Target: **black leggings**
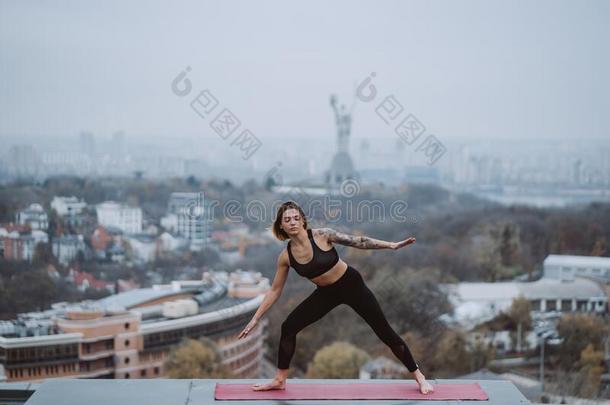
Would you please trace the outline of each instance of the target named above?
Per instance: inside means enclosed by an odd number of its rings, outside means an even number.
[[[387,321],[377,300],[372,292],[366,285],[361,275],[355,268],[348,266],[346,272],[333,284],[326,286],[319,286],[289,314],[281,326],[281,335],[278,353],[278,369],[288,369],[296,347],[296,337],[299,331],[318,320],[338,305],[345,303],[355,310],[368,324],[376,334],[392,351],[411,373],[418,369],[410,351],[405,342],[392,328]]]

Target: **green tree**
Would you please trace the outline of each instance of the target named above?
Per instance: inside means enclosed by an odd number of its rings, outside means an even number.
[[[10,297],[9,302],[15,312],[41,311],[48,308],[57,296],[57,289],[53,281],[48,274],[46,270],[40,269],[35,270],[28,270],[16,274],[12,276],[7,286],[8,294]]]
[[[500,248],[501,262],[503,266],[511,266],[517,261],[520,248],[520,230],[518,225],[509,221],[503,221],[498,225],[501,230],[500,243]]]
[[[232,377],[232,373],[222,362],[222,357],[216,344],[210,338],[201,338],[200,340],[188,339],[176,348],[171,351],[165,364],[166,373],[169,378],[228,378]]]
[[[306,374],[307,378],[358,378],[359,371],[363,364],[370,360],[370,356],[367,353],[348,342],[339,341],[320,349],[315,355],[313,360],[308,366]]]

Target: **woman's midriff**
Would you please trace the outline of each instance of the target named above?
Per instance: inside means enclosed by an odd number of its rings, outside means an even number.
[[[348,266],[343,260],[339,259],[339,261],[328,271],[321,275],[311,279],[311,281],[318,285],[322,287],[327,286],[332,284],[341,278],[346,271]]]

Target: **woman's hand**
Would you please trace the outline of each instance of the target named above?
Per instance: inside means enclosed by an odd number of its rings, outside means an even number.
[[[240,339],[247,336],[250,331],[258,324],[258,320],[254,319],[252,319],[246,326],[239,335],[238,338],[239,339]]]
[[[393,242],[391,246],[391,248],[395,250],[401,248],[410,244],[414,243],[417,240],[413,237],[409,237],[409,238],[399,242]]]

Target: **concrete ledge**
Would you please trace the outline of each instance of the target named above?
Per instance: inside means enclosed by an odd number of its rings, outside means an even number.
[[[31,396],[24,402],[11,401],[6,403],[20,403],[28,405],[81,405],[85,403],[89,405],[126,405],[211,404],[209,403],[248,405],[253,404],[262,405],[286,403],[307,405],[323,403],[338,405],[351,405],[355,402],[362,404],[428,405],[435,404],[464,404],[464,401],[434,401],[430,400],[420,401],[396,400],[360,400],[356,401],[342,400],[315,401],[307,400],[284,401],[264,400],[242,400],[236,401],[214,400],[214,390],[216,382],[231,383],[253,383],[269,381],[266,379],[115,379],[52,379],[39,384],[19,383],[10,383],[0,384],[0,397],[4,391],[10,395],[21,392],[22,396],[29,392]],[[489,396],[489,401],[467,401],[473,405],[479,402],[483,405],[517,405],[530,403],[510,381],[479,380],[463,380],[441,379],[439,380],[429,380],[434,384],[454,384],[478,382]],[[396,380],[320,379],[289,379],[287,384],[327,384],[353,382],[363,382],[380,384],[397,382]]]

